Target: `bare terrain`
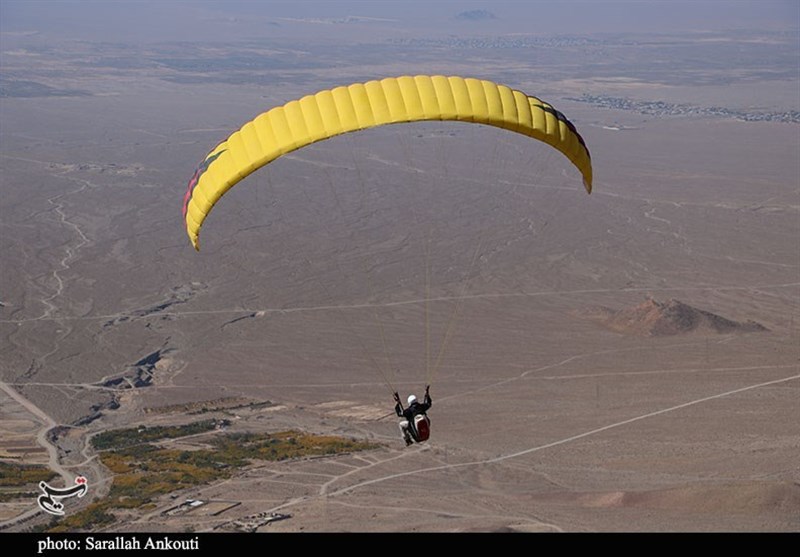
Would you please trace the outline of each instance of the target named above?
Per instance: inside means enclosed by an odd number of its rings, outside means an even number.
[[[797,36],[754,32],[735,34],[491,39],[467,43],[421,35],[400,38],[366,34],[362,44],[307,38],[292,49],[266,39],[234,43],[52,43],[37,35],[3,36],[0,108],[0,369],[3,460],[50,464],[59,474],[87,476],[90,500],[106,493],[114,476],[98,465],[87,441],[95,433],[121,427],[189,422],[203,416],[232,416],[231,431],[300,430],[374,441],[382,448],[344,456],[257,464],[237,475],[124,514],[106,531],[235,531],[247,524],[261,532],[796,532],[800,527],[800,156]],[[321,89],[377,77],[416,73],[474,75],[510,85],[551,102],[574,122],[592,152],[596,182],[591,196],[561,154],[527,138],[477,125],[440,123],[387,127],[336,138],[285,156],[229,191],[204,224],[199,254],[190,247],[180,215],[182,195],[196,165],[216,143],[263,110]],[[431,441],[405,448],[393,412],[392,392],[420,394],[431,383]],[[50,520],[31,503],[0,503],[4,531],[21,531]],[[174,509],[188,498],[204,504]]]

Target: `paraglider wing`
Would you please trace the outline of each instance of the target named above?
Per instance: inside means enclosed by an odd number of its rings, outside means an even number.
[[[261,114],[230,136],[207,155],[191,179],[184,198],[183,211],[187,233],[193,246],[199,250],[199,231],[208,214],[217,202],[230,188],[253,172],[284,154],[333,136],[382,125],[429,120],[445,120],[469,122],[503,128],[547,143],[565,155],[581,173],[586,190],[591,194],[592,170],[590,154],[580,134],[567,118],[549,104],[503,85],[474,78],[417,75],[383,79],[338,87],[294,100]]]

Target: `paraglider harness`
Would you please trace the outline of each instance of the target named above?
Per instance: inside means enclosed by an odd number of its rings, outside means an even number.
[[[394,392],[394,398],[396,402],[395,411],[398,416],[406,419],[408,423],[408,431],[414,441],[419,443],[428,439],[430,431],[430,421],[426,413],[428,409],[432,406],[432,402],[429,392],[429,384],[425,389],[425,394],[422,404],[414,400],[408,408],[403,409],[398,392]]]

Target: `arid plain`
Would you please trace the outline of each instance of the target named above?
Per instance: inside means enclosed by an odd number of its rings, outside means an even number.
[[[108,531],[227,531],[240,518],[277,511],[288,518],[258,527],[261,532],[789,532],[800,529],[800,155],[797,36],[755,33],[644,37],[614,36],[510,42],[374,41],[373,48],[309,40],[295,50],[264,41],[197,45],[45,44],[37,36],[4,36],[0,141],[0,364],[4,449],[28,447],[26,462],[52,463],[63,476],[86,475],[91,497],[102,497],[113,479],[88,450],[87,437],[112,428],[197,421],[191,409],[231,419],[230,431],[302,430],[380,443],[381,448],[345,456],[255,465],[232,478],[178,495],[216,504],[164,516],[177,499],[165,499],[147,511],[123,513]],[[573,121],[593,153],[595,191],[587,196],[577,173],[561,155],[526,137],[470,124],[433,123],[387,127],[336,138],[287,155],[229,191],[206,221],[196,253],[185,235],[180,207],[188,178],[213,145],[260,112],[321,89],[375,78],[416,73],[475,76],[507,84],[552,103]],[[432,438],[424,445],[403,446],[393,413],[392,390],[420,393],[430,382]],[[32,500],[0,504],[5,531],[20,531],[47,520]],[[233,412],[231,401],[266,404]],[[54,453],[44,433],[58,425]],[[708,325],[722,320],[733,323],[723,331]]]

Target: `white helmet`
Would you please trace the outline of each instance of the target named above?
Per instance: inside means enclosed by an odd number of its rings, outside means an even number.
[[[417,401],[417,400],[416,396],[412,394],[413,395],[409,395],[407,400],[408,406],[412,405],[413,403]]]

